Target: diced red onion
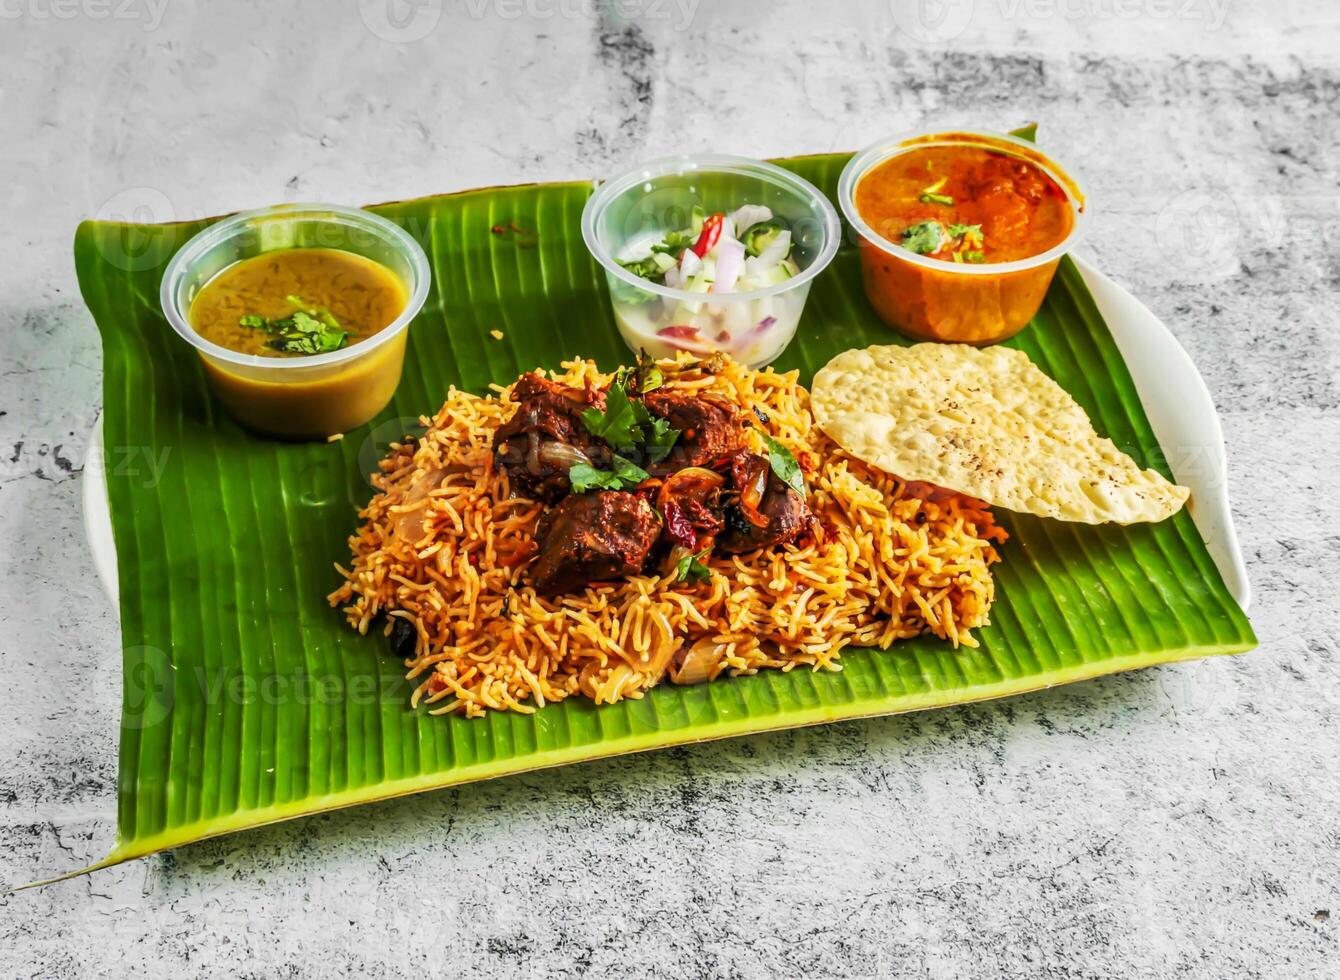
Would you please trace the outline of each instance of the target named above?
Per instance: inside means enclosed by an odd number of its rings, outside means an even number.
[[[747,204],[737,209],[731,216],[738,234],[742,233],[759,222],[771,220],[773,216],[772,210],[768,206]]]
[[[752,333],[756,335],[765,332],[776,323],[776,316],[767,316],[761,320],[753,329]]]
[[[733,239],[723,237],[717,246],[716,277],[711,289],[712,293],[728,293],[733,291],[744,267],[745,250],[743,245]]]
[[[699,274],[702,270],[703,264],[701,258],[690,249],[684,249],[679,259],[679,271],[685,281],[689,278]]]
[[[710,352],[712,347],[704,343],[697,328],[689,325],[670,325],[657,331],[656,336],[673,348],[695,352]]]

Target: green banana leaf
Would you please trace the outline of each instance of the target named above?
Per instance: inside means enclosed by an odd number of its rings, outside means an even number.
[[[375,423],[335,444],[288,444],[249,436],[212,403],[197,357],[173,332],[159,309],[157,289],[168,259],[208,221],[159,226],[84,223],[75,238],[80,288],[100,330],[104,352],[104,434],[107,460],[156,460],[161,466],[108,465],[108,488],[118,559],[125,678],[115,850],[95,868],[267,822],[500,775],[706,739],[972,702],[1172,661],[1249,650],[1256,641],[1185,511],[1161,525],[1091,527],[999,514],[1012,536],[996,569],[999,597],[978,649],[953,650],[933,638],[901,643],[888,652],[849,650],[841,673],[773,672],[691,688],[662,687],[643,699],[598,708],[575,698],[528,716],[502,713],[474,721],[410,710],[403,668],[380,637],[353,634],[323,598],[339,581],[331,563],[342,560],[379,451],[417,416],[438,408],[450,384],[474,391],[578,354],[612,367],[629,359],[612,322],[603,275],[583,247],[578,221],[590,184],[560,183],[481,190],[374,207],[418,236],[434,265],[434,289],[411,330],[406,372],[393,403]],[[1075,267],[1066,260],[1034,324],[1012,342],[1073,394],[1103,432],[1145,465],[1167,470],[1127,369]],[[816,282],[799,333],[776,367],[800,369],[803,381],[841,349],[893,341],[863,299],[856,250],[847,244]],[[780,161],[833,195],[845,154]]]

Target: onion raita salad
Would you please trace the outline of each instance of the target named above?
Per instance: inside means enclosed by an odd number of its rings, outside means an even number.
[[[792,338],[808,289],[775,292],[757,297],[749,295],[783,284],[799,274],[792,228],[766,205],[746,204],[730,212],[707,213],[695,205],[688,227],[640,236],[627,244],[617,264],[640,279],[694,296],[674,296],[624,283],[613,294],[617,321],[630,346],[664,356],[683,349],[700,355],[723,350],[746,364],[757,365],[771,361]]]

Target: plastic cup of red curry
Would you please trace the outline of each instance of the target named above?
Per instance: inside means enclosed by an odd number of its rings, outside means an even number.
[[[1060,260],[1079,240],[1085,223],[1084,199],[1073,177],[1031,143],[1005,134],[957,131],[896,136],[876,143],[851,159],[839,179],[839,201],[846,218],[858,234],[864,289],[879,316],[891,327],[911,339],[984,345],[1007,339],[1022,330],[1037,313]]]

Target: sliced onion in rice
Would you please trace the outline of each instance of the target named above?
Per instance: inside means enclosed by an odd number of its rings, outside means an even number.
[[[396,519],[394,526],[395,536],[401,540],[413,544],[422,539],[426,529],[425,519],[429,509],[424,505],[408,511],[401,511]],[[416,476],[400,502],[398,508],[411,507],[426,499],[432,491],[440,485],[445,475],[445,470],[441,468],[434,468],[425,471]]]
[[[672,660],[669,672],[671,681],[678,685],[691,685],[709,681],[719,670],[719,666],[723,658],[723,648],[711,638],[704,638],[699,640],[685,650],[681,650]]]
[[[573,465],[584,464],[590,465],[591,461],[589,457],[577,447],[558,441],[547,441],[542,443],[537,454],[540,461],[547,465],[564,469],[570,469]]]

